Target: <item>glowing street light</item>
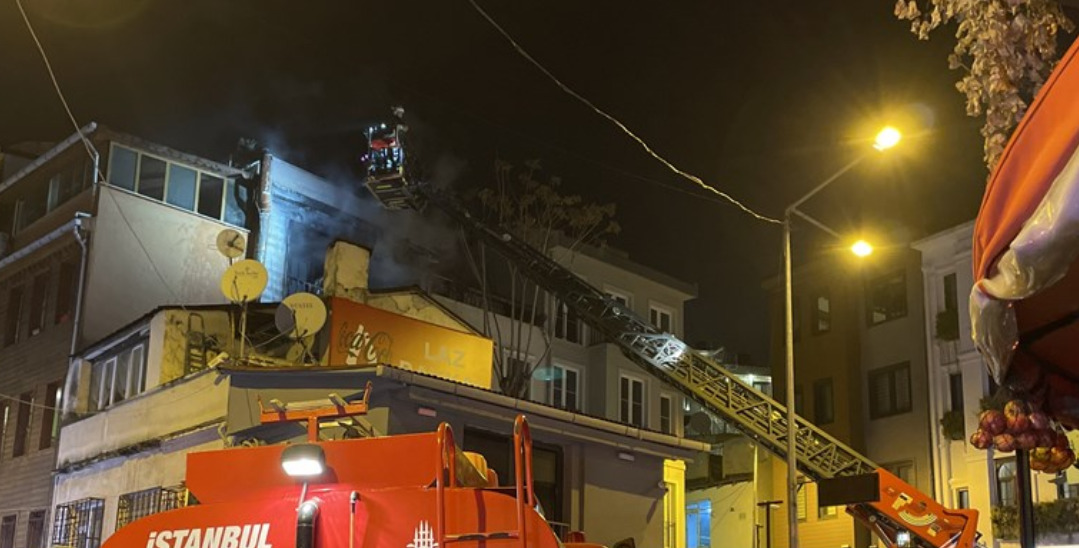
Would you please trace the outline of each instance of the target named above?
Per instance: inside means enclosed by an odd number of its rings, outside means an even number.
[[[859,257],[865,257],[873,253],[873,246],[864,240],[858,240],[850,248],[852,253]]]
[[[902,136],[901,132],[897,129],[891,126],[886,126],[876,135],[873,147],[879,151],[883,151],[892,148],[901,140]]]
[[[798,532],[797,503],[798,475],[796,459],[797,420],[795,412],[794,384],[793,321],[792,271],[791,258],[791,218],[796,215],[838,239],[842,239],[838,233],[799,210],[800,206],[823,189],[862,162],[871,153],[864,153],[819,184],[808,193],[785,209],[783,228],[783,239],[785,290],[785,359],[787,440],[787,488],[789,548],[798,548]],[[886,126],[878,132],[872,147],[882,152],[893,147],[901,141],[902,133],[892,126]],[[871,254],[873,247],[862,239],[851,246],[851,251],[860,258]]]

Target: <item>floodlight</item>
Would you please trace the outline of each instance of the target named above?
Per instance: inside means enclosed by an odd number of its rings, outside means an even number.
[[[321,475],[325,469],[325,454],[319,445],[303,443],[288,446],[281,454],[281,463],[286,474],[293,477],[311,477]]]

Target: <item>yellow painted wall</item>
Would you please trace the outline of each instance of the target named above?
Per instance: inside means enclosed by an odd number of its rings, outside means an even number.
[[[685,479],[686,463],[680,460],[665,459],[663,464],[664,468],[663,478],[667,488],[667,493],[664,498],[664,548],[685,548],[686,544],[685,509]]]

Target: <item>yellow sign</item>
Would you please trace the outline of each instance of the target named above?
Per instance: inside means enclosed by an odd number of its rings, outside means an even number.
[[[383,364],[423,373],[487,389],[491,388],[493,344],[490,339],[453,330],[344,299],[332,298],[331,303],[330,365],[372,365]]]

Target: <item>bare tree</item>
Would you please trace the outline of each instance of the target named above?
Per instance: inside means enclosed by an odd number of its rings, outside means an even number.
[[[541,252],[549,255],[554,245],[562,245],[572,250],[582,245],[601,246],[607,237],[619,233],[620,227],[613,219],[616,208],[614,204],[596,204],[587,202],[580,196],[561,193],[561,178],[544,174],[539,160],[529,160],[520,168],[499,159],[494,165],[494,185],[478,192],[478,201],[488,221],[503,228]],[[515,397],[525,397],[535,370],[546,363],[551,352],[549,312],[552,303],[547,292],[524,277],[518,266],[508,261],[493,262],[481,243],[465,242],[470,265],[481,287],[484,300],[484,333],[495,341],[495,374],[502,392]]]
[[[911,21],[911,31],[922,40],[927,40],[932,30],[954,22],[956,30],[956,44],[948,59],[950,69],[964,69],[965,74],[956,84],[957,89],[966,96],[966,113],[972,117],[985,116],[985,121],[981,133],[984,138],[984,160],[990,172],[997,163],[1012,130],[1020,120],[1058,58],[1057,33],[1062,29],[1070,33],[1075,29],[1072,21],[1065,16],[1058,0],[897,0],[894,13],[899,19]]]

